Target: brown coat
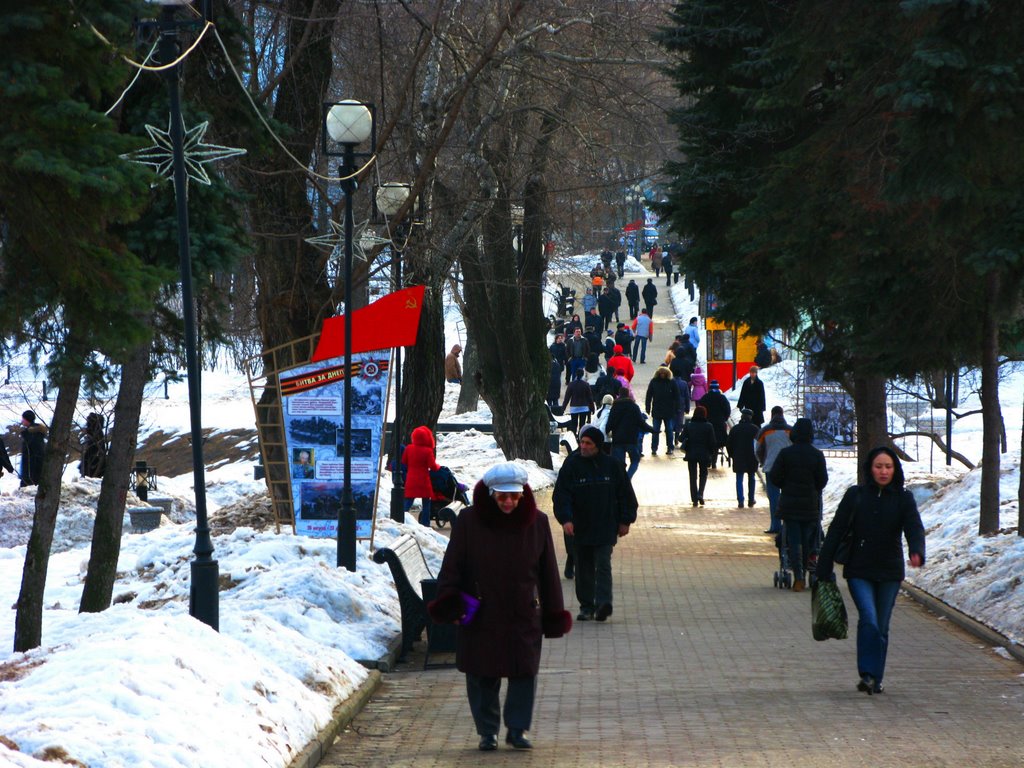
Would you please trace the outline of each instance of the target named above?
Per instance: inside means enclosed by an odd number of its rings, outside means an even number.
[[[454,345],[450,352],[446,357],[444,363],[446,381],[454,381],[462,379],[462,369],[457,355],[462,351],[461,345]]]
[[[572,619],[564,609],[561,585],[548,518],[538,510],[528,485],[517,508],[507,515],[500,510],[489,494],[486,486],[480,481],[474,489],[472,506],[463,509],[452,528],[451,536],[438,579],[438,598],[428,606],[432,619],[439,623],[450,623],[462,615],[460,591],[468,592],[479,598],[482,604],[470,624],[459,627],[457,633],[457,667],[462,672],[485,677],[534,677],[539,671],[542,636],[559,637],[569,631]]]

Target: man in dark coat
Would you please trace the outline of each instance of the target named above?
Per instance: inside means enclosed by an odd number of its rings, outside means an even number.
[[[755,506],[756,471],[758,466],[755,450],[755,442],[760,428],[752,422],[752,412],[744,407],[741,412],[741,421],[730,430],[727,440],[727,450],[732,462],[732,469],[736,476],[736,488],[738,505],[741,509],[744,505],[744,475],[747,475],[747,499],[750,507]]]
[[[509,678],[503,717],[508,731],[505,742],[520,750],[532,747],[525,734],[531,725],[543,637],[560,638],[571,629],[571,615],[564,610],[563,596],[548,517],[538,510],[523,467],[505,462],[490,468],[473,490],[473,504],[463,509],[453,524],[437,583],[438,597],[427,606],[435,623],[457,623],[456,667],[466,675],[469,704],[480,739],[480,750],[496,750],[500,720],[499,693],[502,678]],[[475,615],[463,623],[467,611],[466,594],[479,603]]]
[[[631,320],[636,318],[639,313],[640,299],[640,291],[634,280],[630,279],[625,290],[625,295],[628,305]]]
[[[752,412],[752,423],[760,427],[764,421],[764,412],[766,408],[766,397],[764,385],[758,376],[759,368],[755,365],[749,369],[749,374],[741,386],[737,407],[741,409],[746,408]]]
[[[617,271],[618,277],[621,279],[624,275],[624,266],[626,258],[625,252],[620,250],[615,255],[615,260]]]
[[[813,545],[821,524],[822,512],[822,492],[829,478],[824,454],[812,445],[813,429],[811,419],[801,418],[796,420],[790,434],[792,444],[780,451],[769,473],[772,482],[782,490],[777,509],[784,525],[790,565],[794,573],[793,591],[799,592],[805,589],[804,573],[813,550]]]
[[[563,364],[552,356],[550,367],[549,385],[546,400],[548,404],[552,409],[557,408],[561,399],[561,388],[563,369]]]
[[[21,478],[20,487],[36,485],[40,482],[45,448],[45,442],[48,430],[44,424],[36,422],[36,414],[31,410],[27,410],[22,414],[21,425],[22,448],[21,459]]]
[[[614,282],[610,282],[607,289],[609,297],[613,306],[613,312],[616,324],[620,320],[619,315],[619,311],[622,301],[622,293],[614,284]]]
[[[731,414],[731,406],[728,400],[721,391],[718,380],[712,380],[709,385],[709,391],[700,399],[699,403],[706,408],[708,420],[714,429],[718,448],[725,447],[727,439],[727,422]],[[717,449],[711,459],[711,468],[717,468]]]
[[[625,323],[619,322],[617,325],[617,329],[615,335],[615,344],[621,346],[625,350],[632,348],[633,340],[633,336],[631,331]]]
[[[576,594],[580,604],[579,621],[605,621],[612,613],[612,582],[611,559],[613,549],[619,538],[628,534],[630,525],[636,520],[638,502],[621,462],[601,452],[604,436],[600,429],[591,425],[581,431],[578,450],[565,459],[557,477],[552,499],[556,519],[563,525],[564,532],[575,537]]]
[[[651,443],[651,455],[657,455],[659,445],[659,435],[664,424],[667,455],[673,455],[675,439],[675,420],[680,408],[679,391],[668,368],[660,366],[648,384],[645,401],[645,411],[652,416],[653,424]]]
[[[707,420],[706,408],[699,405],[694,410],[693,418],[684,426],[681,436],[681,446],[684,451],[688,469],[690,492],[692,506],[704,506],[704,494],[710,461],[717,448],[714,430]]]
[[[559,362],[564,370],[567,363],[567,352],[564,334],[560,333],[556,333],[555,340],[549,347],[549,351],[552,357]]]
[[[641,457],[641,446],[644,432],[651,432],[643,413],[627,391],[623,389],[618,394],[609,414],[607,425],[607,431],[612,443],[611,455],[625,466],[627,455],[630,460],[627,476],[630,482],[638,469]]]
[[[616,308],[615,302],[610,293],[610,289],[606,287],[598,298],[598,312],[602,322],[602,332],[607,331],[610,324]]]
[[[657,301],[658,291],[653,282],[653,279],[648,278],[647,283],[642,290],[642,294],[648,315],[653,317],[654,306],[658,303]]]
[[[696,350],[685,336],[680,341],[679,346],[676,347],[674,360],[670,362],[670,368],[675,378],[680,378],[688,383],[690,375],[692,374],[696,363]]]

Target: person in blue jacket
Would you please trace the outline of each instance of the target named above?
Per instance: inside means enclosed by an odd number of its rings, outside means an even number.
[[[866,461],[869,479],[866,483],[849,487],[840,503],[820,551],[816,571],[819,580],[834,580],[834,564],[841,543],[849,536],[843,574],[858,611],[857,642],[858,689],[870,695],[882,693],[889,636],[890,619],[905,571],[902,537],[907,540],[910,566],[917,568],[924,565],[926,556],[924,528],[913,494],[904,487],[904,476],[900,460],[892,449],[884,446],[871,450]]]

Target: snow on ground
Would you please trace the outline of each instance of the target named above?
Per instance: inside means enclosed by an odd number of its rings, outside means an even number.
[[[0,765],[40,768],[56,757],[96,766],[285,765],[329,720],[334,706],[353,692],[368,674],[356,660],[382,657],[399,631],[400,611],[387,568],[372,563],[368,542],[359,543],[357,573],[336,568],[336,543],[245,527],[228,528],[213,539],[221,580],[219,633],[187,616],[193,541],[192,475],[160,479],[160,494],[175,498],[176,515],[152,533],[124,535],[112,608],[100,614],[78,614],[99,481],[79,478],[73,464],[67,470],[45,597],[42,647],[23,654],[13,652],[14,618],[33,507],[34,490],[18,488],[16,476],[0,477],[0,605],[8,608],[0,625]],[[1024,540],[1016,535],[1020,450],[1002,455],[1001,524],[1005,532],[989,537],[977,536],[980,471],[945,466],[940,457],[905,466],[928,531],[928,566],[909,575],[913,583],[1018,642],[1024,644]],[[204,373],[203,425],[223,430],[253,425],[251,400],[245,378],[237,373]],[[251,461],[213,468],[207,473],[210,519],[265,500],[265,485],[253,481]],[[492,436],[470,431],[440,437],[437,456],[471,487],[489,466],[503,458]],[[188,432],[186,385],[170,383],[165,401],[162,384],[153,386],[144,406],[144,431]],[[436,571],[447,539],[407,518],[405,524],[390,521],[385,474],[374,544],[381,547],[405,532],[416,536]],[[770,406],[780,404],[794,416],[796,363],[785,361],[762,372]],[[1024,371],[1008,371],[1000,389],[1009,443],[1019,444]],[[853,460],[830,458],[825,523],[856,474]],[[975,463],[981,460],[981,416],[961,418],[954,427],[954,447]],[[31,397],[6,386],[0,396],[0,423],[15,423]],[[681,325],[698,312],[680,283],[671,289]],[[551,486],[555,474],[526,462],[533,487]],[[447,386],[443,418],[453,421],[459,387]],[[464,341],[457,316],[447,317],[448,344]],[[486,409],[457,418],[486,423],[491,417]],[[597,254],[574,259],[587,272]],[[50,421],[44,403],[38,403],[41,418]],[[961,409],[977,408],[976,396]]]

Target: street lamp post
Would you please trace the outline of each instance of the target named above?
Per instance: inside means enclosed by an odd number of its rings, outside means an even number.
[[[517,205],[511,205],[511,219],[513,227],[514,245],[516,251],[517,265],[517,274],[521,274],[523,267],[523,243],[524,207]]]
[[[170,132],[173,160],[173,182],[175,191],[183,316],[189,402],[196,517],[195,559],[191,564],[190,615],[219,631],[219,571],[217,562],[212,556],[214,551],[207,516],[200,402],[201,392],[189,241],[186,168],[185,164],[183,125],[180,98],[180,62],[168,69],[166,73],[170,100]],[[159,24],[161,62],[174,62],[179,53],[178,32],[181,25],[194,26],[194,21],[179,22],[176,18],[177,3],[165,3],[162,8]]]
[[[641,243],[645,236],[646,223],[642,205],[643,199],[643,190],[641,184],[635,184],[632,189],[634,194],[634,221],[640,221],[640,226],[636,231],[634,237],[634,256],[638,262],[642,262],[641,247]]]
[[[404,499],[404,486],[401,469],[402,409],[402,347],[396,347],[394,376],[395,388],[395,409],[392,432],[392,486],[390,504],[390,516],[392,520],[401,522],[405,520]],[[392,182],[379,186],[375,197],[378,210],[387,217],[392,217],[398,213],[410,195],[412,185]],[[403,224],[399,224],[391,235],[392,273],[395,292],[402,289],[402,253],[399,244],[409,229]]]
[[[339,174],[345,201],[344,242],[344,301],[345,305],[344,338],[344,400],[343,409],[344,429],[343,433],[344,459],[342,501],[338,516],[337,553],[337,565],[354,572],[356,568],[356,516],[351,477],[351,427],[352,321],[353,303],[352,298],[353,218],[352,195],[357,186],[355,178],[355,148],[370,139],[372,155],[375,151],[374,113],[371,105],[352,100],[345,100],[334,104],[325,104],[324,117],[323,150],[325,155],[343,157]],[[328,145],[327,138],[342,146],[342,152],[332,151]]]

